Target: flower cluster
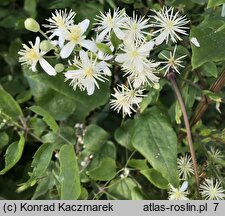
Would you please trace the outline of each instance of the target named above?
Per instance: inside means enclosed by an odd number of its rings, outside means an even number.
[[[94,94],[95,90],[100,88],[99,82],[106,82],[109,80],[108,76],[117,76],[117,86],[112,94],[112,98],[110,102],[111,108],[118,112],[122,111],[123,118],[127,115],[131,116],[132,112],[136,112],[137,109],[144,96],[143,92],[146,86],[155,86],[159,81],[159,77],[155,75],[160,72],[159,66],[165,64],[160,70],[165,70],[165,75],[171,70],[179,73],[178,67],[183,67],[181,63],[184,56],[177,58],[175,57],[176,47],[169,57],[162,54],[166,61],[154,61],[151,54],[156,47],[164,42],[173,44],[182,39],[180,35],[186,35],[188,21],[185,16],[181,16],[171,8],[165,7],[158,11],[153,10],[154,15],[147,17],[138,16],[134,11],[131,17],[127,15],[125,10],[115,9],[114,11],[102,12],[96,17],[93,30],[97,34],[91,39],[86,39],[87,31],[90,28],[90,22],[87,18],[77,24],[75,21],[76,13],[71,10],[56,10],[46,22],[43,26],[46,30],[45,34],[41,29],[39,25],[34,19],[30,18],[25,21],[25,27],[29,30],[35,32],[40,32],[47,40],[40,41],[40,37],[37,37],[34,45],[31,41],[29,46],[23,44],[23,48],[19,53],[20,56],[19,61],[23,64],[27,65],[32,71],[36,71],[37,64],[48,74],[54,77],[58,73],[64,71],[65,81],[69,81],[74,91],[78,88],[82,91],[87,91],[88,96]],[[46,59],[48,53],[54,53],[57,64],[53,67]],[[111,70],[113,64],[122,71],[120,74],[114,74]],[[124,85],[120,80],[121,75],[127,78]],[[64,67],[60,62],[68,60],[68,65]]]

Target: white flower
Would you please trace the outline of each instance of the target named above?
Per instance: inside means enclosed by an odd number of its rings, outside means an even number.
[[[154,45],[154,41],[150,41],[146,43],[144,42],[140,43],[142,44],[136,43],[132,40],[129,39],[124,41],[124,47],[120,49],[125,52],[124,53],[118,54],[115,59],[116,62],[122,63],[122,67],[126,69],[131,69],[141,73],[147,65],[148,63],[147,57],[149,56],[150,51],[153,47]]]
[[[160,28],[152,33],[155,34],[159,33],[155,40],[156,45],[157,45],[161,44],[165,39],[167,44],[170,38],[172,41],[173,42],[177,42],[177,40],[182,40],[178,34],[182,34],[187,35],[186,31],[185,30],[189,28],[184,26],[189,22],[186,18],[185,16],[178,16],[178,12],[177,11],[174,15],[173,11],[173,8],[167,8],[165,7],[159,11],[152,10],[154,11],[156,15],[152,16],[155,20],[151,26]]]
[[[142,90],[137,90],[132,88],[131,84],[128,82],[129,83],[129,87],[128,87],[124,85],[118,85],[119,88],[114,88],[115,93],[111,95],[116,99],[111,99],[110,104],[112,109],[117,111],[118,114],[122,109],[123,118],[124,117],[127,115],[131,116],[132,111],[135,112],[137,111],[134,109],[139,107],[139,104],[142,100],[144,95],[142,95]]]
[[[149,19],[145,19],[144,17],[137,18],[139,17],[134,13],[133,12],[133,17],[129,17],[129,19],[124,24],[124,31],[126,35],[126,37],[131,37],[132,40],[143,40],[145,39],[145,35],[150,35],[150,33],[145,30],[150,27],[150,24],[148,24]]]
[[[124,23],[126,22],[127,18],[127,16],[124,10],[119,10],[117,7],[116,11],[115,9],[112,16],[110,9],[106,14],[106,15],[101,12],[101,15],[97,17],[95,25],[99,25],[96,27],[96,31],[100,34],[98,34],[98,40],[101,41],[105,38],[105,36],[109,35],[111,33],[112,29],[113,31],[119,39],[123,39],[125,35],[124,36],[124,32],[120,29],[124,27]]]
[[[18,61],[22,63],[22,65],[25,64],[31,67],[29,68],[32,69],[35,73],[36,69],[36,66],[38,62],[46,73],[52,76],[56,75],[56,71],[55,70],[43,57],[46,52],[40,51],[40,38],[38,37],[36,37],[35,44],[34,44],[31,42],[29,42],[29,43],[31,47],[29,47],[25,44],[23,44],[23,49],[18,52],[19,56],[20,54],[21,56]]]
[[[161,55],[168,61],[163,61],[159,63],[164,64],[166,65],[159,70],[163,70],[166,69],[165,73],[164,74],[165,77],[166,75],[169,71],[170,70],[177,71],[175,72],[180,73],[178,69],[178,67],[182,67],[182,68],[185,66],[181,65],[182,61],[181,59],[182,59],[187,56],[185,55],[180,57],[176,59],[175,58],[176,48],[178,47],[175,47],[173,53],[170,51],[169,57],[168,57],[161,53]]]
[[[139,72],[132,69],[133,68],[129,69],[130,68],[125,69],[125,75],[128,75],[127,79],[129,79],[133,85],[135,87],[133,88],[138,88],[142,86],[143,85],[151,85],[152,83],[154,84],[158,82],[159,82],[159,77],[157,77],[154,73],[156,72],[156,68],[159,64],[158,62],[154,62],[148,61],[149,62],[144,65],[144,68],[142,72]]]
[[[222,152],[218,149],[213,148],[215,147],[210,147],[210,149],[211,150],[207,151],[209,155],[210,159],[212,162],[216,162],[223,159],[225,157],[220,153]]]
[[[170,189],[168,193],[169,194],[169,198],[167,199],[172,200],[189,200],[186,196],[189,194],[188,191],[186,191],[188,187],[188,182],[186,181],[184,181],[181,187],[177,188],[175,188],[171,185],[170,184]]]
[[[107,64],[105,62],[101,61],[102,62],[97,62],[97,59],[92,60],[92,55],[90,59],[89,59],[87,54],[85,51],[81,50],[79,53],[80,59],[82,61],[78,61],[75,57],[73,65],[78,69],[74,70],[70,70],[65,73],[66,81],[71,79],[70,85],[72,85],[75,91],[77,86],[82,90],[82,91],[86,89],[88,94],[88,95],[92,95],[94,93],[95,87],[96,86],[99,90],[99,86],[97,80],[101,81],[102,82],[107,79],[104,75],[106,74],[105,70],[108,70]]]
[[[193,164],[192,163],[191,158],[187,153],[185,156],[181,156],[177,159],[178,169],[179,175],[182,179],[186,180],[192,175],[190,174],[194,174]]]
[[[209,179],[205,179],[205,181],[200,186],[200,192],[203,198],[207,200],[221,200],[225,199],[225,192],[222,187],[220,181],[216,179],[212,179],[213,178]]]
[[[51,39],[55,36],[58,36],[58,43],[60,47],[62,47],[64,43],[65,39],[65,34],[67,30],[69,27],[70,26],[74,24],[74,18],[76,14],[74,11],[70,10],[68,14],[65,8],[64,12],[63,10],[55,10],[55,14],[53,13],[52,12],[52,17],[48,19],[45,19],[50,23],[48,24],[44,24],[43,26],[50,29],[47,33],[51,33],[50,39]]]
[[[63,46],[61,50],[60,55],[63,58],[68,58],[72,52],[76,45],[80,44],[79,45],[88,49],[94,52],[97,50],[95,42],[94,42],[90,40],[85,40],[85,36],[83,36],[84,32],[87,30],[90,21],[87,19],[85,19],[77,25],[73,25],[68,27],[68,29],[65,34],[65,40],[69,41],[68,43]]]

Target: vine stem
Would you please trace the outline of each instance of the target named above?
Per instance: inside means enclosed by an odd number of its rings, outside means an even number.
[[[177,96],[183,116],[185,126],[187,134],[187,139],[189,147],[192,160],[195,176],[197,191],[197,197],[199,197],[199,181],[198,168],[195,153],[193,145],[191,132],[188,117],[183,99],[180,91],[176,81],[176,77],[175,73],[171,70],[167,75],[167,78],[171,83]]]

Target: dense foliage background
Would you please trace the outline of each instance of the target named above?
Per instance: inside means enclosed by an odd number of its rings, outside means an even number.
[[[123,119],[121,115],[109,109],[110,92],[118,74],[112,75],[112,82],[101,83],[100,90],[95,91],[94,95],[90,96],[79,90],[74,91],[64,80],[62,76],[50,77],[41,70],[36,74],[18,63],[18,52],[23,44],[30,40],[34,41],[36,35],[24,29],[24,20],[28,17],[33,17],[41,24],[45,23],[45,19],[51,16],[54,9],[65,8],[72,9],[77,13],[76,22],[88,18],[93,23],[95,16],[101,11],[107,11],[116,7],[125,8],[128,14],[134,10],[141,15],[151,14],[151,9],[158,9],[164,4],[174,7],[190,19],[190,37],[196,37],[201,45],[199,48],[190,43],[188,35],[179,45],[179,51],[181,55],[186,53],[185,66],[178,77],[178,81],[190,120],[199,170],[200,181],[211,177],[219,179],[225,187],[225,162],[223,157],[225,148],[225,115],[224,96],[225,90],[223,86],[225,82],[225,8],[223,0],[172,0],[166,1],[140,0],[85,0],[81,1],[71,0],[55,1],[37,0],[0,0],[0,7],[0,158],[0,198],[5,199],[168,199],[168,183],[177,187],[180,183],[177,168],[177,157],[189,152],[180,108],[173,90],[169,81],[162,77],[159,89],[152,88],[144,99],[138,112],[135,116]],[[189,180],[190,199],[196,199],[194,177]],[[212,146],[220,151],[219,159],[210,157],[209,151]],[[159,51],[165,50],[163,46],[158,50],[153,51],[157,59]]]

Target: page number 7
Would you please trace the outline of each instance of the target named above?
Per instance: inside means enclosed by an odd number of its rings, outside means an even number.
[[[214,210],[215,211],[216,211],[219,204],[220,203],[212,203],[215,205]]]

